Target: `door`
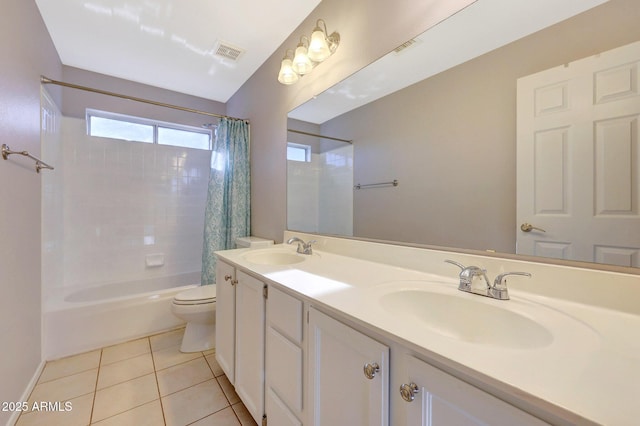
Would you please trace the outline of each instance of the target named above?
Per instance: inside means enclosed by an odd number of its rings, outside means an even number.
[[[231,266],[219,260],[216,266],[216,359],[227,377],[233,385],[235,381],[235,334],[236,330],[235,325],[235,311],[236,299],[235,282],[236,284],[235,269]]]
[[[256,422],[261,424],[264,413],[264,400],[265,378],[264,374],[265,328],[265,303],[264,294],[265,284],[243,272],[238,270],[236,274],[237,281],[236,288],[236,347],[235,370],[235,390]]]
[[[509,426],[513,425],[524,426],[545,425],[548,424],[487,393],[456,378],[414,357],[407,357],[407,363],[408,381],[401,386],[403,405],[406,411],[406,426],[469,426],[502,425]]]
[[[640,267],[640,155],[638,122],[640,115],[640,41],[632,44],[519,79],[517,87],[517,222],[518,226],[517,253],[539,256]]]
[[[384,426],[388,425],[389,348],[373,339],[310,307],[309,312],[309,374],[310,390],[309,394],[310,424],[319,426],[340,425],[359,426]]]

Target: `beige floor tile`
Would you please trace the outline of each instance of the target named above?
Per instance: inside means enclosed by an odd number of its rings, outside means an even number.
[[[165,396],[203,382],[214,378],[210,368],[204,358],[201,357],[196,359],[161,370],[157,372],[157,379],[161,397]]]
[[[120,361],[110,364],[102,366],[99,371],[97,389],[101,389],[155,372],[151,354],[147,353],[142,355]]]
[[[94,369],[50,381],[36,385],[28,401],[30,405],[35,401],[66,401],[95,391],[98,369]]]
[[[213,355],[215,354],[215,349],[209,349],[211,350],[207,350],[202,352],[204,356]]]
[[[148,353],[150,353],[150,347],[148,338],[143,338],[112,346],[103,349],[101,365],[107,365],[116,362],[131,358]]]
[[[210,354],[205,357],[207,362],[209,365],[213,373],[216,377],[223,375],[224,373],[222,369],[217,361],[215,357],[215,354]]]
[[[150,374],[97,391],[94,405],[92,421],[96,422],[126,411],[159,398],[155,374]]]
[[[257,426],[257,424],[247,409],[242,402],[238,402],[240,403],[233,404],[232,407],[234,411],[239,419],[242,426]]]
[[[159,399],[132,409],[93,424],[101,426],[164,426],[164,419],[161,405]]]
[[[234,403],[240,402],[240,398],[235,391],[235,389],[226,376],[223,375],[216,378],[218,381],[226,397],[231,405],[236,404]]]
[[[167,348],[153,352],[154,363],[156,371],[157,371],[182,363],[198,358],[203,356],[201,352],[189,353],[181,353],[178,346],[172,346]]]
[[[191,424],[190,426],[240,426],[241,424],[237,418],[235,413],[231,407],[228,407],[215,413],[196,422]]]
[[[162,402],[167,426],[185,425],[204,418],[228,406],[229,405],[219,385],[215,379],[210,380],[183,390],[172,394],[162,398]]]
[[[173,330],[168,332],[152,336],[149,337],[150,341],[152,350],[155,351],[162,350],[174,346],[181,344],[184,333],[184,327],[179,329]]]
[[[100,358],[100,350],[98,350],[59,359],[54,361],[47,362],[39,379],[38,383],[42,383],[95,368],[99,366]]]
[[[84,426],[88,425],[90,420],[94,394],[91,393],[63,402],[61,409],[68,409],[68,411],[34,411],[21,415],[15,426]],[[68,402],[70,405],[66,406],[64,402]]]

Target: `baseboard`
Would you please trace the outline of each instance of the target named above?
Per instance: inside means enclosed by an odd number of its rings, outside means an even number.
[[[42,360],[38,366],[21,397],[18,401],[28,401],[29,398],[33,390],[36,385],[41,374],[45,366],[46,361]],[[18,411],[14,411],[5,426],[14,426],[17,421],[19,416],[21,413]]]

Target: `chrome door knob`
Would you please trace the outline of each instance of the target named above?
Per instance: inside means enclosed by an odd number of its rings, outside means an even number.
[[[369,379],[373,379],[378,372],[380,371],[380,366],[376,363],[368,363],[364,365],[363,369],[365,377]]]
[[[405,401],[410,402],[414,401],[415,397],[415,395],[419,392],[419,388],[417,384],[416,384],[412,382],[408,384],[402,384],[400,387],[400,392],[401,396]]]

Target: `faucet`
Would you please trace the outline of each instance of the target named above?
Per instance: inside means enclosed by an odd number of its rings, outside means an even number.
[[[508,300],[509,296],[507,287],[505,277],[509,275],[517,275],[531,277],[531,273],[521,272],[508,272],[500,274],[494,280],[493,284],[491,284],[486,274],[486,270],[476,266],[470,266],[466,267],[459,263],[452,260],[445,260],[445,262],[458,266],[461,270],[459,275],[460,281],[458,288],[459,290],[492,298],[500,300]],[[484,288],[480,289],[473,287],[473,280],[479,276],[484,282]]]
[[[297,253],[308,255],[313,254],[311,245],[317,242],[316,240],[308,241],[310,242],[306,243],[301,239],[297,237],[293,237],[288,240],[287,239],[287,244],[291,244],[295,242],[298,242]]]

